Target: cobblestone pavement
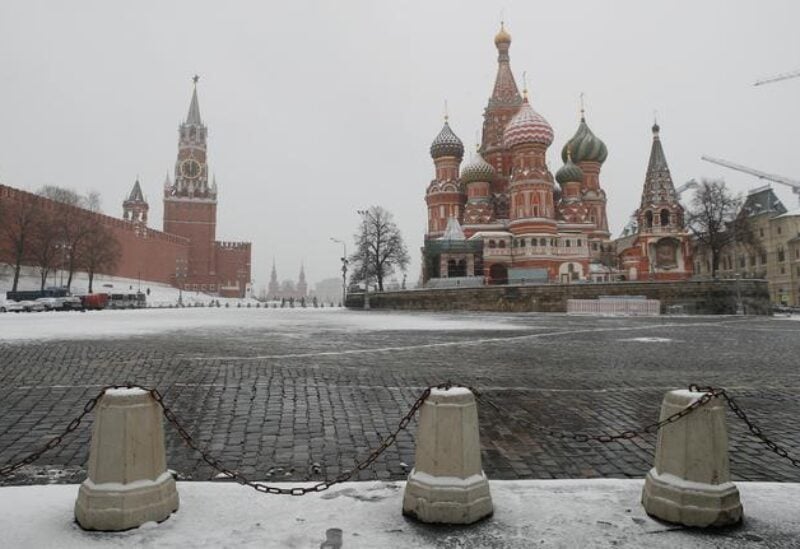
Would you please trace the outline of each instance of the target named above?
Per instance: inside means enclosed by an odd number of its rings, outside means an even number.
[[[291,325],[241,327],[240,321],[208,329],[177,330],[150,336],[17,342],[0,340],[0,465],[38,446],[65,426],[102,385],[129,381],[159,388],[192,435],[226,464],[254,478],[281,480],[315,480],[348,469],[396,425],[425,386],[448,380],[478,388],[508,411],[509,417],[481,404],[480,422],[484,469],[494,479],[642,477],[652,464],[655,435],[607,444],[556,439],[528,429],[520,420],[568,431],[614,433],[656,420],[664,391],[694,383],[726,386],[768,435],[800,455],[800,364],[800,322],[777,318],[693,317],[631,318],[568,317],[563,315],[440,314],[364,312],[296,312]],[[800,470],[768,451],[729,413],[731,468],[734,479],[800,482]],[[34,464],[0,483],[13,484],[80,481],[84,477],[90,431],[87,424]],[[413,464],[415,423],[360,479],[402,479]],[[169,465],[185,479],[211,479],[216,474],[185,446],[170,427],[166,427]],[[372,315],[369,321],[391,315],[405,325],[425,320],[427,329],[362,329],[347,324],[354,315]],[[489,323],[490,329],[430,329],[432,320]],[[187,310],[186,315],[277,315],[275,310],[229,311]]]

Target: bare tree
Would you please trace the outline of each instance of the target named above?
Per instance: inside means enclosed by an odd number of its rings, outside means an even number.
[[[379,206],[373,206],[368,210],[359,212],[362,217],[362,222],[355,236],[356,246],[356,251],[351,257],[351,262],[354,266],[352,273],[351,282],[357,283],[363,281],[367,284],[370,279],[375,278],[381,292],[384,288],[384,280],[394,272],[397,267],[404,272],[410,260],[406,247],[399,229],[393,220],[392,213]]]
[[[89,225],[80,256],[80,266],[88,272],[89,280],[88,290],[90,294],[93,290],[93,282],[95,274],[101,272],[107,272],[113,270],[121,255],[120,245],[110,229],[98,219],[93,219]]]
[[[78,193],[73,190],[60,187],[53,185],[47,185],[40,188],[36,193],[39,195],[54,201],[73,206],[83,206],[83,199]]]
[[[687,213],[687,226],[692,232],[700,249],[710,255],[712,277],[716,278],[722,252],[727,246],[741,244],[751,248],[760,249],[761,245],[755,235],[748,217],[741,209],[742,200],[731,193],[723,180],[703,180],[693,198]]]
[[[57,268],[61,244],[59,227],[43,208],[38,208],[33,226],[30,258],[32,265],[38,269],[40,278],[40,289],[44,291],[49,273]]]
[[[2,204],[3,214],[3,221],[0,225],[0,236],[4,242],[0,246],[0,250],[5,250],[6,258],[13,267],[12,291],[17,291],[22,266],[31,256],[33,246],[35,226],[41,210],[38,205],[36,198],[28,195],[23,195],[20,200],[13,203],[6,202]]]

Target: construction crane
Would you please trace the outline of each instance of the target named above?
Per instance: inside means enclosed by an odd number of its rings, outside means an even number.
[[[800,198],[800,181],[791,179],[781,176],[767,173],[721,159],[705,156],[701,156],[702,160],[738,171],[752,175],[760,179],[785,185],[791,187],[793,192]]]
[[[675,189],[676,194],[679,199],[684,192],[691,188],[695,188],[699,187],[698,182],[694,179],[692,179],[687,182],[681,185]]]
[[[788,72],[776,75],[765,79],[759,80],[754,83],[754,86],[758,86],[772,83],[784,80],[793,78],[800,77],[800,70],[796,70],[794,71]]]

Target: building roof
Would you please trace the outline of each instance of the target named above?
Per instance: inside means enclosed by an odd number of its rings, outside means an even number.
[[[650,155],[641,202],[643,207],[651,204],[678,203],[678,201],[673,182],[660,139],[660,128],[657,123],[652,126],[653,138]]]
[[[127,200],[131,202],[145,202],[145,199],[138,178],[137,178],[134,184],[131,192]]]
[[[567,161],[568,152],[571,152],[572,158],[574,162],[578,163],[586,161],[592,161],[602,163],[606,160],[608,153],[607,148],[603,141],[596,136],[590,129],[586,123],[584,114],[582,112],[579,127],[574,135],[563,147],[561,153],[562,161],[566,163]]]
[[[451,156],[459,158],[463,158],[464,148],[463,143],[455,134],[450,127],[446,116],[442,129],[433,141],[430,147],[430,151],[431,157],[435,159],[446,156]]]
[[[561,185],[572,182],[582,182],[584,175],[580,167],[573,162],[570,151],[568,150],[565,163],[556,173],[555,177],[557,182]]]
[[[443,235],[439,240],[456,241],[462,241],[466,240],[465,235],[458,221],[455,217],[450,217],[448,221],[446,228]]]
[[[490,164],[476,151],[471,160],[461,169],[461,181],[466,184],[476,182],[490,182],[494,181],[496,174],[495,168]]]
[[[511,41],[511,36],[505,29],[501,22],[501,29],[495,37],[495,44],[498,50],[498,67],[492,94],[489,100],[488,108],[499,106],[506,107],[519,107],[522,103],[522,97],[520,94],[511,69],[509,52]]]
[[[537,143],[548,146],[552,143],[554,135],[552,128],[545,118],[535,111],[530,105],[526,96],[521,107],[515,116],[511,120],[505,129],[503,136],[503,140],[508,147],[512,147],[516,145],[530,143]]]
[[[198,98],[197,93],[197,83],[198,77],[195,77],[193,91],[189,109],[187,116],[186,123],[188,125],[192,125],[201,126],[202,122],[200,114]]]
[[[787,210],[775,193],[771,187],[767,185],[750,191],[742,207],[742,212],[749,217],[767,214],[771,214],[775,216],[786,214]]]

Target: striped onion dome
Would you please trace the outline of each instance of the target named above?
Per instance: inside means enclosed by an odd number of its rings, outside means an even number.
[[[506,146],[511,147],[520,144],[526,144],[537,143],[549,146],[552,142],[554,137],[553,130],[545,118],[532,109],[526,96],[522,105],[517,113],[511,120],[505,128],[503,138]]]
[[[461,170],[461,181],[465,184],[476,182],[490,182],[494,181],[496,173],[495,168],[490,164],[477,152],[474,156]]]
[[[573,161],[577,163],[588,161],[602,163],[606,160],[608,153],[606,145],[599,138],[595,136],[586,123],[584,115],[582,117],[576,134],[563,146],[561,153],[562,160],[566,163],[567,159],[568,151],[571,151]]]
[[[463,158],[464,148],[463,143],[454,133],[450,127],[446,118],[442,129],[433,141],[430,147],[430,153],[432,158],[436,159],[441,157],[450,156],[459,158]]]

